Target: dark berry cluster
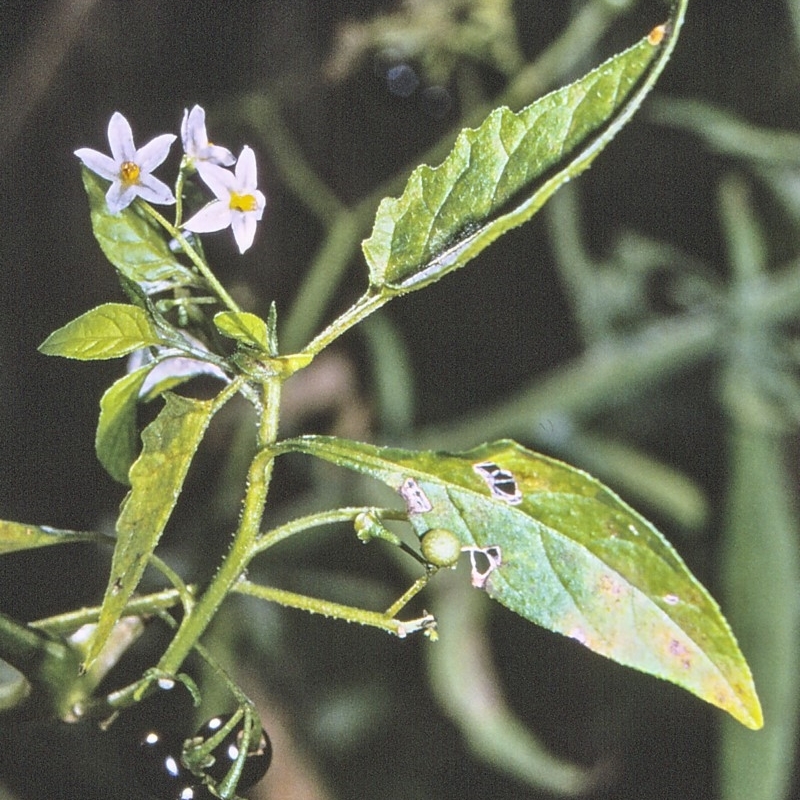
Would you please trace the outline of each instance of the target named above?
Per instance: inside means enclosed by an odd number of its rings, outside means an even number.
[[[185,709],[176,707],[171,696],[168,711],[162,702],[154,715],[145,714],[143,709],[121,725],[121,733],[130,763],[132,777],[139,788],[157,800],[207,800],[215,797],[202,778],[186,767],[181,758],[187,732],[181,721],[191,718]],[[240,720],[210,752],[207,766],[203,766],[203,773],[215,783],[223,780],[238,756],[244,735],[243,720]],[[267,734],[262,728],[260,740],[247,754],[237,786],[237,793],[245,791],[261,780],[272,762],[272,746]],[[224,727],[231,716],[215,716],[206,721],[191,738],[198,745],[212,737]],[[147,700],[143,705],[153,705]],[[178,705],[184,704],[179,698]]]

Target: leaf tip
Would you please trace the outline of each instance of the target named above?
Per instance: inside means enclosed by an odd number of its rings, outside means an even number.
[[[99,625],[92,634],[86,646],[85,655],[83,660],[79,666],[79,675],[85,675],[92,669],[101,653],[107,639],[107,635],[98,636],[99,632]]]
[[[742,707],[735,712],[732,709],[730,712],[734,718],[746,727],[755,731],[764,728],[764,720],[762,708],[759,699],[753,689],[744,700],[743,698]]]
[[[37,351],[44,355],[59,355],[59,353],[53,342],[54,334],[50,333],[37,347]]]
[[[717,706],[728,713],[741,724],[752,730],[761,730],[764,726],[764,720],[762,708],[749,669],[745,666],[744,680],[729,682],[728,686],[729,690],[723,695],[712,695],[704,693],[697,693],[701,698]]]

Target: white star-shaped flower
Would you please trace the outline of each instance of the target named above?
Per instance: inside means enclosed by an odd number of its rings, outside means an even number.
[[[117,213],[132,203],[136,196],[153,203],[167,205],[175,203],[175,198],[169,187],[150,173],[167,158],[172,143],[177,137],[172,134],[162,134],[137,150],[134,144],[131,127],[125,117],[116,111],[111,117],[108,128],[108,137],[112,158],[91,148],[79,148],[75,153],[87,168],[104,178],[113,182],[106,195],[107,206],[112,213]]]
[[[197,162],[198,173],[215,195],[217,199],[209,203],[184,224],[184,228],[197,233],[218,231],[231,226],[240,253],[244,253],[252,244],[255,235],[257,223],[262,217],[266,202],[264,194],[257,189],[257,172],[255,155],[251,148],[244,146],[235,168],[235,173],[207,161]]]
[[[205,121],[205,111],[201,106],[196,105],[190,110],[185,110],[181,126],[181,135],[184,152],[194,165],[203,162],[225,166],[229,166],[235,163],[236,159],[229,149],[209,143]]]

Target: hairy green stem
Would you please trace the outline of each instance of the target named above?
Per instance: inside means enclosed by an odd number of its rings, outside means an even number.
[[[352,327],[360,322],[387,303],[393,295],[377,293],[371,290],[366,293],[308,344],[303,353],[307,355],[315,356],[326,347]]]
[[[251,556],[253,556],[294,535],[315,527],[344,522],[352,522],[361,513],[372,513],[384,519],[396,519],[401,520],[406,518],[404,513],[388,509],[381,509],[373,507],[346,507],[318,513],[295,519],[270,531],[259,538],[257,544],[253,547]],[[273,453],[279,453],[276,449]]]
[[[35,621],[30,623],[29,627],[38,630],[44,631],[53,635],[62,635],[72,633],[84,624],[96,623],[100,616],[101,606],[84,608]],[[180,604],[182,599],[182,592],[177,589],[166,589],[159,592],[132,598],[122,612],[121,617],[132,616],[145,616],[172,608]],[[188,585],[187,590],[191,592],[193,587]]]
[[[281,589],[254,584],[247,581],[240,581],[233,587],[236,592],[252,596],[288,607],[294,608],[336,619],[381,629],[402,638],[413,632],[423,630],[432,625],[434,619],[429,616],[407,621],[401,621],[393,618],[384,613],[341,604],[323,599],[310,597]]]
[[[258,432],[258,450],[251,463],[248,473],[247,487],[240,520],[229,551],[211,582],[190,613],[185,616],[176,634],[158,664],[158,669],[168,674],[176,673],[210,623],[219,607],[231,589],[242,577],[259,534],[268,492],[275,455],[270,448],[277,438],[282,380],[274,376],[263,383],[264,409]]]
[[[179,592],[181,603],[185,614],[190,613],[194,603],[194,596],[192,588],[186,585],[176,571],[171,568],[167,563],[157,556],[151,554],[150,559],[150,563],[171,583],[175,590]]]
[[[416,579],[409,589],[405,592],[384,612],[386,617],[394,617],[421,591],[425,588],[435,573],[432,569]]]

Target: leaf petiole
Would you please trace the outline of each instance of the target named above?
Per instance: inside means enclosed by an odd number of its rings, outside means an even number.
[[[402,621],[393,618],[385,613],[377,612],[295,593],[281,589],[255,584],[242,579],[232,587],[233,591],[277,603],[286,607],[294,608],[336,619],[382,629],[401,638],[418,631],[432,631],[435,627],[435,618],[428,613],[416,619]]]
[[[261,535],[256,541],[251,549],[250,558],[266,550],[281,541],[301,532],[325,525],[354,521],[362,514],[371,514],[386,519],[406,520],[405,514],[396,510],[371,507],[345,507],[313,514],[298,518],[277,527]],[[277,455],[280,451],[272,453]]]
[[[315,356],[330,344],[341,336],[348,330],[365,319],[392,299],[392,294],[374,289],[370,289],[361,297],[346,311],[330,324],[307,345],[302,352],[308,355]]]

